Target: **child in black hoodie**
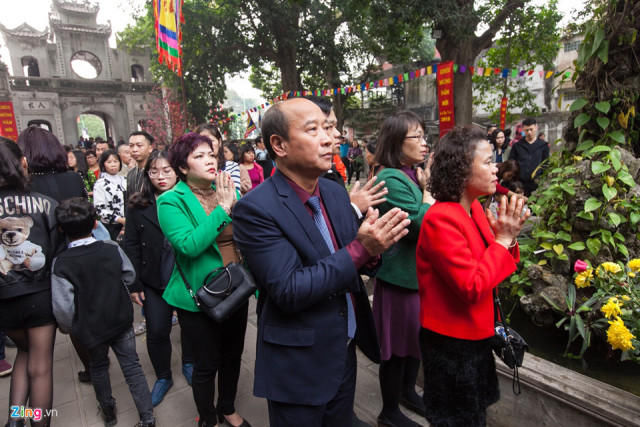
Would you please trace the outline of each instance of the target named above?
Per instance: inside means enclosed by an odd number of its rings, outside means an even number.
[[[111,346],[116,355],[142,421],[136,426],[147,427],[155,426],[150,392],[135,349],[135,337],[132,326],[133,312],[127,286],[134,282],[135,272],[131,262],[117,244],[109,240],[97,242],[90,233],[96,225],[96,212],[94,206],[82,198],[73,198],[64,201],[56,208],[55,213],[59,225],[69,239],[68,248],[54,259],[52,267],[52,297],[53,311],[61,331],[67,333],[71,332],[89,349],[91,379],[106,426],[116,425],[117,421],[108,370],[108,351]]]

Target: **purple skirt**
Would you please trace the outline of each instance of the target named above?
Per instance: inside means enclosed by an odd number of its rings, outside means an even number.
[[[417,290],[412,290],[390,284],[380,279],[375,279],[373,306],[373,314],[380,346],[382,360],[389,360],[392,356],[405,357],[409,356],[421,360],[421,354],[419,342],[420,322],[419,312],[420,306],[419,294]]]

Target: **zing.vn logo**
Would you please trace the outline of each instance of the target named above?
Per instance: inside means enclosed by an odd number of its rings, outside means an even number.
[[[51,417],[59,415],[56,409],[49,409],[43,410],[39,408],[26,408],[23,406],[14,405],[10,407],[10,418],[30,418],[34,421],[37,422],[43,419],[43,415],[47,417]]]

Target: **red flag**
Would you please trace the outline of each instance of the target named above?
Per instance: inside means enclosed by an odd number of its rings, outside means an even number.
[[[444,136],[455,124],[455,122],[453,88],[453,62],[450,61],[439,64],[437,70],[437,89],[439,106],[440,136]]]
[[[500,129],[505,129],[506,121],[506,116],[508,99],[507,97],[503,97],[501,101],[500,114]]]

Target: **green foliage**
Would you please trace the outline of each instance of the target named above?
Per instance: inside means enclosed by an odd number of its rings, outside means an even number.
[[[211,107],[223,101],[225,93],[225,74],[237,72],[245,68],[244,57],[241,51],[237,49],[237,42],[242,39],[242,35],[230,25],[220,8],[214,8],[211,2],[204,0],[184,0],[183,13],[186,24],[182,27],[183,47],[183,69],[187,106],[193,122],[203,122],[207,120]],[[165,66],[158,63],[155,47],[154,21],[151,1],[148,1],[143,15],[138,17],[135,24],[129,26],[118,35],[119,45],[131,49],[152,45],[151,71],[154,80],[172,89],[176,93],[181,93],[181,83],[179,77]]]
[[[522,8],[517,10],[511,15],[501,36],[478,62],[478,66],[494,68],[518,68],[531,69],[537,65],[542,65],[546,71],[552,68],[560,46],[560,32],[558,25],[562,17],[557,9],[557,0],[552,0],[545,5],[537,6],[529,4]],[[479,76],[473,76],[473,84],[475,92],[474,103],[481,105],[490,112],[491,121],[498,122],[500,113],[500,98],[505,95],[509,100],[509,106],[507,114],[507,122],[514,120],[515,116],[509,111],[520,110],[522,116],[535,116],[540,113],[540,109],[536,102],[535,95],[522,83],[522,79],[504,78],[494,75],[489,77]]]
[[[100,137],[106,141],[106,132],[104,120],[94,114],[81,114],[77,123],[78,129],[78,134],[82,136],[82,130],[86,128],[89,137]]]
[[[546,300],[562,317],[556,325],[568,331],[567,356],[572,356],[573,345],[581,339],[582,345],[574,357],[581,357],[589,346],[594,330],[607,328],[607,338],[614,349],[623,349],[622,357],[640,362],[640,349],[637,338],[628,339],[630,335],[640,336],[640,287],[635,275],[640,269],[640,260],[631,258],[640,256],[635,240],[640,230],[640,203],[637,184],[623,160],[622,150],[635,152],[640,126],[636,119],[636,111],[640,98],[640,88],[632,86],[611,90],[619,80],[614,83],[610,54],[625,58],[628,40],[617,35],[610,40],[611,34],[620,34],[618,9],[612,2],[593,2],[595,19],[586,24],[586,36],[579,51],[576,87],[584,91],[586,97],[577,100],[570,106],[572,131],[576,138],[567,142],[567,150],[555,153],[550,157],[546,170],[540,180],[541,186],[529,200],[529,206],[541,220],[532,230],[535,250],[524,254],[528,263],[549,264],[555,273],[567,275],[574,261],[582,259],[603,269],[601,274],[591,271],[574,277],[576,286],[570,285],[566,299],[566,308]],[[623,308],[618,316],[608,316],[609,309],[616,304]],[[526,284],[526,271],[518,275]],[[605,313],[611,321],[602,319]],[[629,3],[623,0],[620,6]]]

